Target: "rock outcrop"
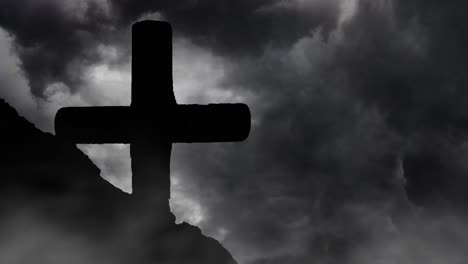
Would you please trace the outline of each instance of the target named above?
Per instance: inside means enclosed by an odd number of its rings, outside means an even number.
[[[99,170],[76,146],[47,133],[43,133],[30,123],[18,115],[14,109],[0,99],[0,118],[2,125],[0,132],[1,143],[0,162],[0,263],[52,263],[163,263],[172,264],[180,263],[221,264],[236,263],[228,252],[214,239],[204,236],[198,228],[185,223],[179,225],[159,219],[175,219],[172,214],[162,216],[134,199],[131,195],[123,192],[101,178]]]

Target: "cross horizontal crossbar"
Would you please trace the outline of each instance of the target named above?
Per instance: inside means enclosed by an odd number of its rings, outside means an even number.
[[[60,109],[56,116],[55,123],[55,130],[57,134],[75,143],[90,144],[119,143],[131,143],[143,133],[156,137],[166,134],[173,143],[222,142],[243,141],[248,137],[250,130],[250,112],[248,106],[244,104],[211,104],[209,105],[176,105],[162,109],[155,108],[149,112],[147,108],[130,107],[126,106],[92,107],[70,107]]]

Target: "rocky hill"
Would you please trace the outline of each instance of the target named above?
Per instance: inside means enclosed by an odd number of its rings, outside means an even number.
[[[236,263],[230,254],[216,240],[203,236],[198,228],[187,224],[177,225],[173,223],[162,226],[157,224],[158,219],[175,218],[171,216],[152,215],[150,208],[144,208],[132,202],[132,196],[114,187],[99,176],[99,170],[75,145],[61,140],[53,135],[41,132],[35,126],[19,116],[13,108],[0,99],[1,140],[0,167],[0,263],[20,264],[27,263],[49,264],[62,263],[185,263],[215,264]]]

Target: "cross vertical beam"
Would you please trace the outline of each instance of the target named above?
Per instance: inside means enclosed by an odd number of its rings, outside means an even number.
[[[166,22],[148,20],[136,23],[132,27],[132,100],[131,105],[135,107],[154,107],[172,105],[176,104],[175,96],[173,92],[172,63],[172,32],[170,24]],[[157,78],[158,84],[154,83]]]
[[[169,23],[157,21],[141,21],[132,26],[132,99],[131,106],[138,114],[135,121],[136,127],[130,148],[132,172],[132,188],[136,198],[148,202],[153,202],[152,207],[157,206],[159,211],[170,212],[168,200],[170,196],[170,160],[172,144],[168,130],[171,113],[176,103],[172,85],[172,31]],[[155,118],[158,122],[150,123]],[[154,82],[157,78],[158,83]]]

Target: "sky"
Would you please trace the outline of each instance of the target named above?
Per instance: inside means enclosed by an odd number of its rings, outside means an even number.
[[[83,0],[2,0],[0,4],[0,96],[43,131],[54,133],[53,122],[56,111],[63,106],[130,105],[131,60],[130,25],[136,21],[150,19],[170,21],[174,32],[174,90],[178,103],[220,103],[239,102],[249,104],[252,115],[252,131],[244,143],[176,144],[173,148],[171,170],[171,207],[179,222],[186,221],[200,227],[203,233],[219,240],[240,264],[309,263],[462,263],[467,257],[468,229],[464,188],[467,184],[468,163],[467,124],[468,117],[467,62],[466,1],[406,0],[301,0],[177,1]],[[100,169],[103,177],[124,191],[131,192],[131,175],[128,145],[79,145]]]

